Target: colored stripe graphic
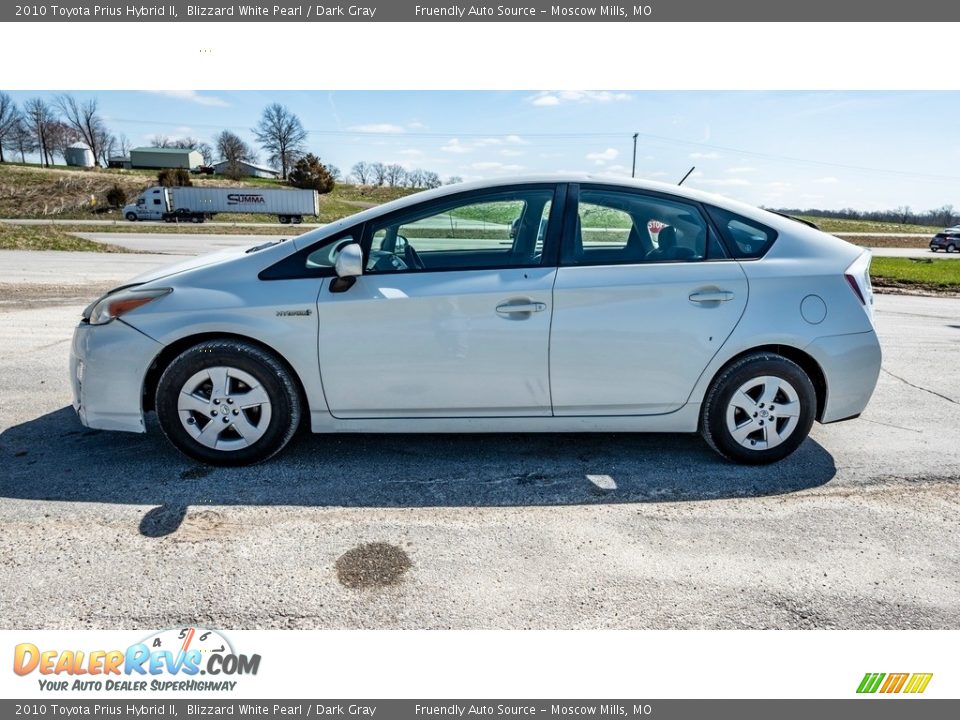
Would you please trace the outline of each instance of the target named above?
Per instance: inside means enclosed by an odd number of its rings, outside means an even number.
[[[909,673],[890,673],[880,690],[881,693],[899,693],[909,677]]]
[[[923,693],[932,678],[933,674],[931,673],[914,673],[903,692],[908,693]]]
[[[885,676],[885,673],[866,673],[856,692],[859,693],[872,693],[876,692]]]

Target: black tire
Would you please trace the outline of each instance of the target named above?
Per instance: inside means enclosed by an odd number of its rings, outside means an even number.
[[[285,215],[281,215],[280,217],[279,215],[279,220],[280,224],[289,224],[290,222],[290,217]]]
[[[947,245],[946,252],[949,253],[955,252],[956,248],[953,244]]]
[[[301,397],[296,383],[285,365],[274,355],[256,346],[241,341],[229,340],[213,340],[198,344],[184,351],[171,362],[161,375],[157,388],[155,405],[161,429],[172,444],[185,455],[211,465],[228,466],[249,465],[267,460],[284,448],[294,435],[301,421]],[[194,374],[205,369],[220,366],[235,368],[254,377],[269,396],[271,414],[263,435],[247,447],[233,450],[219,450],[200,443],[189,434],[181,421],[178,406],[178,397],[183,387]]]
[[[724,457],[737,463],[758,465],[777,462],[795,451],[808,435],[816,413],[816,392],[810,379],[801,367],[792,361],[778,354],[767,352],[758,352],[740,358],[721,371],[710,386],[702,406],[700,426],[701,435],[711,448]],[[782,443],[772,448],[756,449],[743,446],[734,438],[727,425],[727,410],[736,391],[751,379],[772,376],[785,381],[796,391],[800,409],[796,426]]]
[[[125,215],[125,216],[128,221],[134,222],[138,220],[138,216],[134,213],[130,212]]]

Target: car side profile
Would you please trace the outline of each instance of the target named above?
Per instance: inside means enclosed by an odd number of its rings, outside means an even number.
[[[934,236],[929,243],[930,251],[935,252],[939,250],[943,250],[948,253],[954,252],[960,249],[960,226],[954,226],[945,229]]]
[[[588,176],[548,176],[454,185],[406,197],[290,239],[207,255],[140,276],[90,304],[74,334],[70,370],[76,409],[84,426],[108,430],[145,432],[145,414],[155,410],[162,431],[181,452],[209,464],[239,465],[266,460],[283,448],[302,424],[316,433],[583,432],[700,432],[708,444],[731,461],[756,464],[778,461],[801,445],[815,420],[825,424],[857,417],[865,409],[877,381],[882,356],[873,323],[869,252],[788,218],[695,190],[655,183]]]

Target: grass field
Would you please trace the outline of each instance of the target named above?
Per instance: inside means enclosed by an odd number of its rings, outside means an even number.
[[[960,261],[947,260],[874,257],[871,264],[871,281],[879,288],[890,287],[908,289],[920,289],[930,291],[960,291]]]
[[[0,165],[0,218],[119,219],[119,210],[106,207],[105,195],[112,186],[119,185],[127,194],[129,202],[133,202],[138,194],[148,187],[156,185],[157,170],[88,169],[63,167],[43,168],[36,166],[5,163]],[[366,208],[417,192],[410,188],[373,187],[338,184],[331,193],[321,196],[319,222],[331,222]],[[190,177],[194,186],[284,188],[288,186],[277,180],[255,178],[233,181],[220,176],[195,175]],[[255,222],[278,222],[275,216],[223,214],[217,220]]]
[[[0,250],[35,250],[78,251],[108,253],[127,253],[127,249],[113,245],[95,242],[79,238],[69,234],[59,227],[51,226],[14,226],[0,225]]]
[[[836,218],[827,218],[808,216],[796,216],[802,219],[812,222],[825,232],[832,233],[921,233],[933,235],[944,228],[934,226],[881,222],[862,220],[856,220]]]

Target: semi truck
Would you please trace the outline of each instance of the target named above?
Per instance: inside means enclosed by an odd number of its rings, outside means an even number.
[[[159,220],[170,222],[202,222],[220,213],[253,213],[277,215],[280,223],[302,223],[304,216],[317,216],[319,212],[319,195],[315,190],[205,187],[158,187],[147,188],[134,202],[123,207],[123,215],[128,221]]]

